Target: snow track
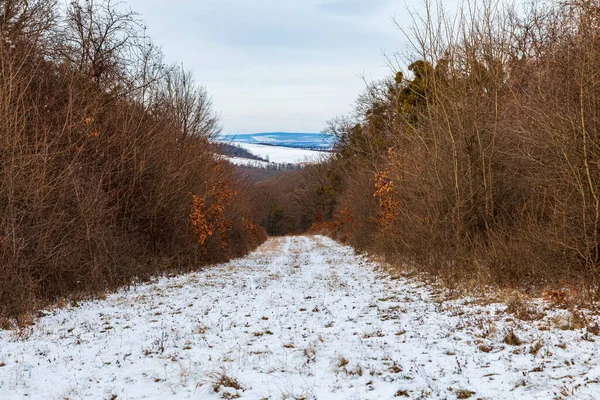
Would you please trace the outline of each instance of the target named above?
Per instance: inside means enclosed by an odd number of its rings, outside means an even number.
[[[545,319],[528,323],[513,319],[501,304],[479,305],[468,299],[447,301],[419,280],[400,277],[391,278],[351,250],[321,236],[273,238],[250,256],[182,277],[164,278],[112,294],[105,300],[88,302],[65,309],[49,311],[34,327],[18,332],[0,332],[0,399],[157,399],[208,399],[227,398],[262,399],[376,399],[403,398],[544,399],[561,398],[600,399],[600,347],[585,330],[558,330],[550,322],[560,320],[562,314],[549,312]],[[512,331],[523,343],[504,344],[504,337]]]

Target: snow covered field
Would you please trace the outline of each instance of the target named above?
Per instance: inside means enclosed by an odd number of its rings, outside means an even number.
[[[264,133],[234,134],[226,134],[220,136],[221,140],[228,142],[258,144],[269,144],[287,147],[308,148],[332,149],[337,139],[334,136],[322,133],[304,133],[282,132],[266,132]]]
[[[30,329],[0,332],[0,399],[182,399],[242,398],[247,399],[388,399],[392,398],[473,399],[600,399],[600,348],[596,337],[582,330],[561,330],[556,327],[568,321],[566,311],[546,312],[546,317],[533,322],[519,321],[500,304],[483,305],[472,299],[447,300],[442,289],[429,287],[419,280],[405,276],[389,276],[351,250],[321,236],[273,238],[248,257],[184,276],[161,279],[110,295],[104,300],[88,302],[64,309],[50,311]]]
[[[246,143],[236,143],[235,144],[249,151],[253,154],[268,160],[273,163],[288,163],[292,164],[309,163],[313,163],[329,156],[330,153],[311,150],[300,149],[287,147],[265,145]]]

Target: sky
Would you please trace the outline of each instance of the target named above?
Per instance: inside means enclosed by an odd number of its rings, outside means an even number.
[[[383,78],[392,74],[383,54],[391,55],[406,48],[403,35],[392,20],[409,23],[405,2],[398,0],[126,0],[126,4],[139,13],[146,24],[148,34],[162,49],[168,63],[179,63],[193,72],[197,82],[205,86],[212,98],[214,108],[222,117],[223,133],[246,133],[279,131],[296,132],[321,132],[325,127],[328,120],[351,111],[353,103],[364,86],[363,77],[370,81]]]

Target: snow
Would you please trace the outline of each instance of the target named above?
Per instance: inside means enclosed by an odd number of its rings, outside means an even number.
[[[572,396],[582,399],[600,398],[600,350],[595,337],[581,330],[560,330],[555,325],[568,316],[564,310],[545,310],[546,317],[536,321],[522,322],[507,312],[504,304],[486,304],[467,297],[449,301],[447,292],[412,275],[390,275],[349,248],[320,236],[272,238],[250,256],[179,277],[165,277],[123,290],[99,300],[48,311],[32,328],[0,332],[0,399],[52,399],[75,398],[119,399],[211,399],[240,397],[244,399],[389,399],[395,397],[445,399],[467,398],[472,393],[472,399],[548,399]],[[503,343],[506,333],[513,332],[524,344],[510,345]]]
[[[248,166],[258,168],[265,168],[272,164],[268,162],[264,161],[238,157],[222,157],[225,159],[235,165],[242,166]]]
[[[314,163],[319,161],[324,158],[328,157],[330,153],[324,152],[287,147],[275,146],[236,142],[235,144],[249,151],[253,154],[268,160],[273,163],[289,163],[293,164],[308,163]]]
[[[262,133],[242,134],[228,134],[220,136],[220,140],[227,142],[259,144],[273,144],[285,147],[307,148],[308,147],[312,148],[331,149],[336,141],[334,136],[322,133],[304,133],[282,132],[266,132]]]

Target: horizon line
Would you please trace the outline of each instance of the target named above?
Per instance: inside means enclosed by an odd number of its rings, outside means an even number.
[[[249,132],[239,133],[241,132],[235,133],[221,133],[220,135],[226,136],[229,135],[237,135],[268,134],[274,134],[278,133],[291,134],[311,134],[326,135],[330,135],[332,134],[321,132],[301,132],[295,131],[297,132],[291,131],[266,131],[264,132]]]

